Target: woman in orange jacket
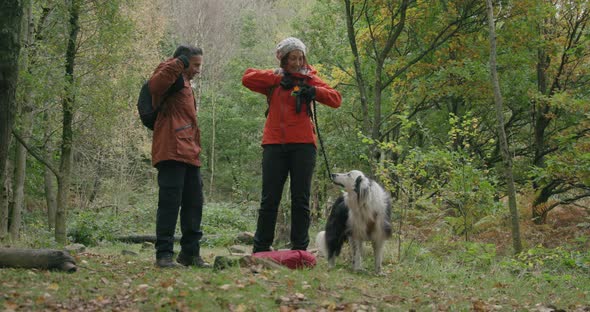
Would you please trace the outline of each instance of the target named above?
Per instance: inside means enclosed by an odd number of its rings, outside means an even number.
[[[243,85],[251,90],[267,96],[269,105],[262,141],[263,152],[262,163],[262,192],[254,243],[253,252],[269,251],[273,242],[278,210],[285,181],[290,175],[291,207],[291,250],[306,250],[309,243],[310,210],[309,205],[311,186],[311,181],[316,160],[316,142],[315,131],[311,118],[311,104],[313,100],[337,109],[341,104],[341,94],[316,76],[317,71],[306,62],[306,46],[297,38],[289,37],[280,42],[276,48],[276,56],[280,63],[280,68],[275,70],[247,69],[242,79]]]

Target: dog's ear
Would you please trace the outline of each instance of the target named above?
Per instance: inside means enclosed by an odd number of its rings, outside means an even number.
[[[363,202],[367,195],[368,191],[368,187],[366,179],[361,175],[360,175],[356,178],[355,182],[355,186],[354,190],[357,194],[357,199],[359,203]]]
[[[354,191],[358,194],[360,193],[360,189],[362,181],[363,176],[358,176],[355,181],[355,186]]]

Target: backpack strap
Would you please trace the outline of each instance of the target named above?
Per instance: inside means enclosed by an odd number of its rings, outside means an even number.
[[[197,102],[196,94],[195,94],[194,90],[191,85],[191,87],[190,88],[193,95],[194,105],[196,113],[198,114],[199,106]]]
[[[265,117],[268,117],[270,106],[271,101],[271,97],[273,92],[276,87],[277,86],[273,86],[268,89],[266,97],[267,99],[267,108],[265,112]]]

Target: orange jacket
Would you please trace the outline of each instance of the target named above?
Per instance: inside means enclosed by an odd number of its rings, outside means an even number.
[[[184,80],[184,88],[166,97],[165,104],[166,109],[159,112],[154,126],[152,145],[152,166],[163,160],[175,160],[197,166],[201,165],[199,157],[201,151],[200,132],[197,120],[195,102],[189,79],[185,75]],[[152,104],[154,108],[160,105],[165,93],[183,72],[184,68],[182,61],[172,58],[161,63],[154,72],[149,81],[149,86],[152,97]]]
[[[269,91],[272,90],[270,97],[270,106],[263,133],[262,145],[271,144],[306,143],[311,143],[316,144],[315,131],[310,117],[307,113],[307,105],[302,102],[301,112],[296,114],[296,97],[292,95],[293,89],[287,90],[283,89],[279,84],[283,75],[275,74],[275,70],[262,70],[249,68],[245,72],[242,79],[243,85],[251,90],[268,96]],[[340,107],[341,103],[341,96],[339,92],[332,88],[316,76],[317,71],[310,66],[308,66],[309,73],[305,75],[298,73],[291,74],[296,78],[301,79],[306,83],[316,88],[316,101],[331,107],[336,108]]]

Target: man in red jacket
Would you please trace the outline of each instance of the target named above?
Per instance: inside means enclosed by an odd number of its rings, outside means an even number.
[[[173,260],[174,234],[180,207],[180,221],[182,236],[180,242],[181,250],[176,261],[185,266],[209,267],[200,256],[200,240],[202,236],[201,225],[203,202],[202,182],[199,156],[201,151],[200,134],[196,116],[196,105],[190,81],[196,74],[200,73],[203,56],[202,49],[191,46],[180,45],[176,50],[173,57],[161,63],[154,72],[149,81],[149,87],[153,101],[152,105],[156,108],[161,105],[154,127],[152,146],[152,163],[158,170],[159,195],[156,226],[156,266],[164,268],[178,266]],[[174,84],[175,93],[167,93]]]
[[[309,205],[312,177],[316,159],[316,143],[315,130],[311,121],[311,101],[315,100],[330,107],[337,108],[341,105],[341,95],[318,77],[317,71],[306,62],[306,46],[297,38],[289,37],[280,42],[276,48],[276,56],[280,63],[280,68],[275,70],[247,69],[242,79],[243,85],[253,91],[266,95],[269,101],[268,114],[263,133],[262,143],[263,149],[262,172],[262,194],[254,242],[253,252],[269,251],[273,241],[278,209],[284,185],[288,175],[290,176],[291,203],[291,230],[290,237],[292,250],[306,250],[309,243],[310,210]]]

